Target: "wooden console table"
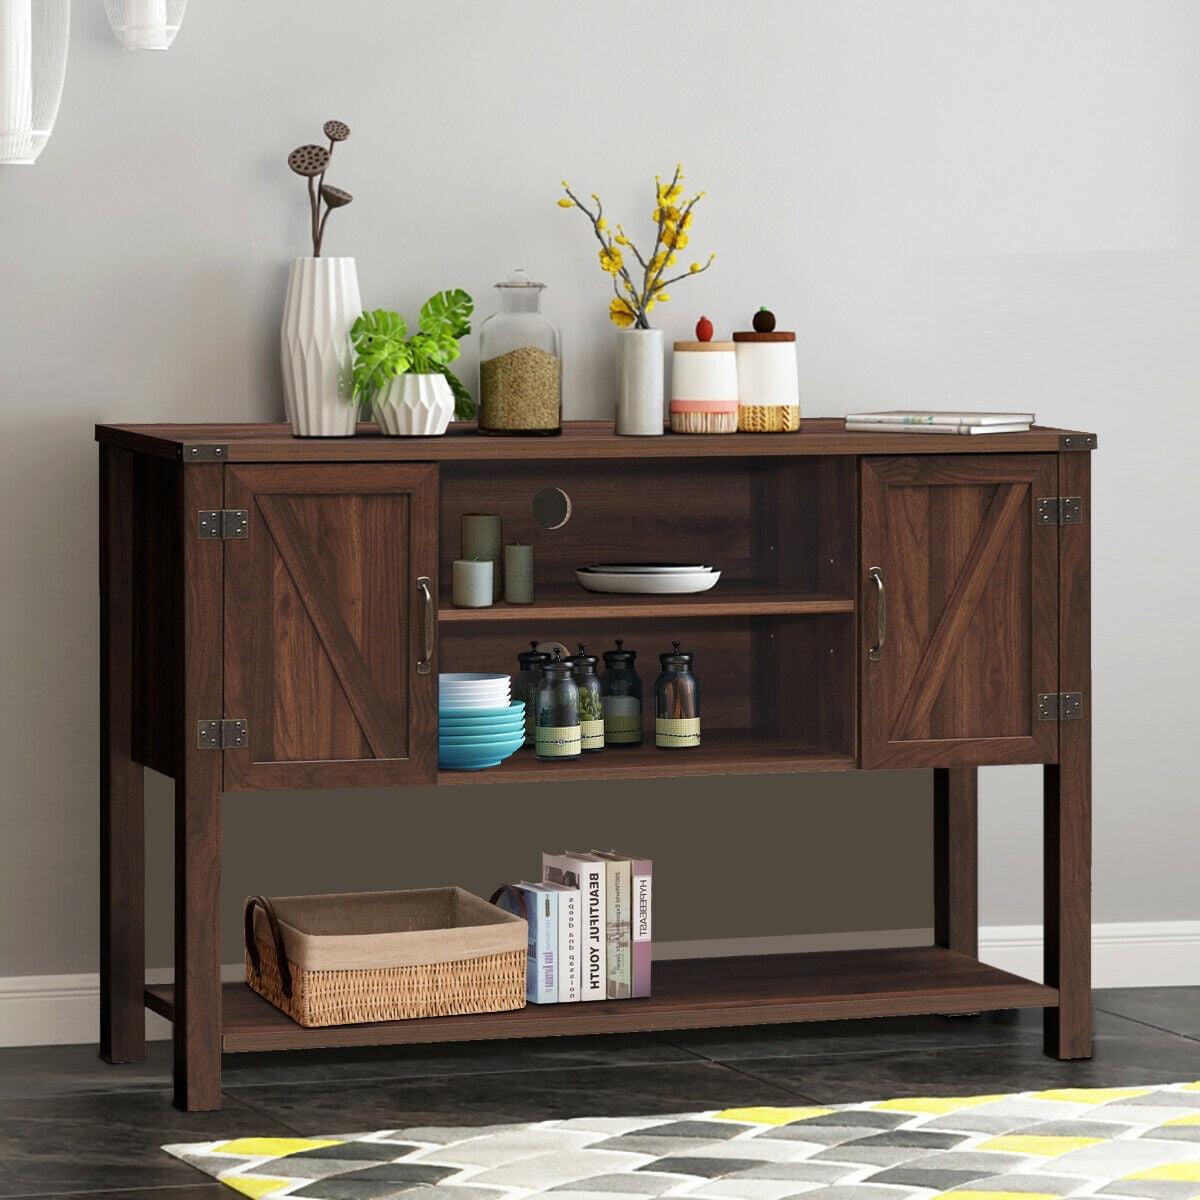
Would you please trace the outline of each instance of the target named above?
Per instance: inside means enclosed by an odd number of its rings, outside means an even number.
[[[570,423],[560,438],[490,439],[456,428],[443,438],[294,439],[282,425],[101,426],[101,1055],[116,1063],[145,1057],[143,1005],[174,1022],[175,1103],[190,1110],[220,1106],[221,1052],[632,1031],[1041,1006],[1049,1055],[1090,1057],[1090,455],[1095,435],[1052,429],[979,437],[846,433],[838,420],[808,420],[797,435],[616,437],[606,423]],[[935,942],[927,947],[658,963],[651,999],[535,1007],[514,1012],[309,1031],[294,1024],[240,984],[220,985],[220,799],[223,791],[855,770],[934,768]],[[528,631],[606,645],[616,634],[649,649],[683,636],[703,667],[705,740],[697,751],[612,750],[568,764],[537,763],[526,750],[489,772],[438,772],[436,683],[438,670],[507,670]],[[1045,983],[1032,983],[977,959],[977,766],[1044,763]],[[464,511],[501,513],[507,538],[535,542],[536,603],[465,611],[449,606],[449,575]],[[175,778],[175,986],[145,986],[143,766]],[[691,597],[585,594],[572,579],[580,562],[629,558],[716,561],[725,573],[714,591]],[[532,494],[553,485],[570,494],[574,514],[563,531],[541,531],[530,516]]]

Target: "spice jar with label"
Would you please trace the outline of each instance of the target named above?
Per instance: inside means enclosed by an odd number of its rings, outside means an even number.
[[[571,674],[572,664],[569,660],[543,662],[541,667],[542,679],[538,692],[535,731],[535,756],[541,760],[558,761],[568,758],[578,758],[581,753],[581,734],[579,710],[579,690]]]
[[[545,651],[538,650],[536,641],[531,641],[529,650],[518,652],[519,669],[513,680],[512,693],[514,700],[522,700],[525,705],[525,746],[534,745],[537,695],[542,680],[541,665],[552,660],[551,654]]]
[[[642,682],[635,668],[636,651],[623,649],[623,639],[615,639],[615,649],[604,651],[605,673],[602,684],[602,696],[605,745],[610,746],[637,747],[643,743],[642,704]]]
[[[503,435],[555,435],[561,433],[561,355],[559,331],[540,311],[540,299],[544,284],[532,281],[525,271],[518,269],[496,286],[501,296],[501,311],[488,318],[480,327],[480,372],[478,432]]]
[[[573,665],[572,674],[579,692],[579,708],[582,751],[587,752],[603,750],[605,746],[601,680],[596,672],[597,656],[588,654],[584,643],[578,643],[578,652],[570,658]]]
[[[664,749],[678,749],[693,748],[700,746],[700,716],[698,683],[692,672],[693,654],[680,651],[680,642],[674,641],[672,651],[659,654],[662,671],[656,682],[656,718],[655,729],[656,747]]]

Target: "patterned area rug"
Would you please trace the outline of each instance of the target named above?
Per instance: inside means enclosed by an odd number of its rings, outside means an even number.
[[[1073,1195],[1150,1200],[1191,1200],[1200,1196],[1200,1082],[1136,1088],[1068,1089],[980,1097],[900,1099],[833,1107],[747,1108],[646,1118],[586,1118],[480,1128],[430,1127],[303,1139],[245,1138],[164,1148],[250,1198],[293,1196],[323,1200],[510,1200],[552,1194],[556,1200],[634,1200],[664,1196],[724,1197],[733,1200],[899,1200],[951,1192],[956,1200],[1052,1200]]]

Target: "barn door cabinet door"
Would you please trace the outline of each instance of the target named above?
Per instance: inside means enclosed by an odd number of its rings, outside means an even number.
[[[225,717],[248,720],[248,745],[224,751],[227,790],[433,783],[436,777],[436,703],[437,467],[432,465],[347,464],[311,465],[227,466],[225,504],[248,512],[248,536],[225,541]]]
[[[1057,692],[1057,527],[1037,523],[1036,500],[1057,495],[1055,455],[985,455],[863,458],[861,482],[861,622],[862,766],[870,768],[1049,762],[1057,759],[1058,723],[1038,719],[1037,693]]]

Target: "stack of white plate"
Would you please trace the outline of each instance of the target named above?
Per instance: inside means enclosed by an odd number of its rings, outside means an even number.
[[[595,564],[575,571],[577,579],[584,588],[592,592],[638,594],[686,594],[707,591],[715,585],[721,573],[710,566],[700,564],[626,563],[622,564]]]
[[[503,674],[461,673],[444,673],[439,675],[439,710],[459,710],[472,708],[495,709],[506,708],[510,702],[511,676]]]

